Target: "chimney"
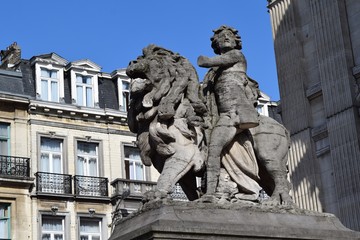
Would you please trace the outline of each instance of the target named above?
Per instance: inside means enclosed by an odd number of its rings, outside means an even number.
[[[21,50],[20,46],[18,46],[16,42],[14,42],[5,50],[1,50],[0,54],[1,58],[0,70],[1,69],[10,69],[20,62],[21,58]]]

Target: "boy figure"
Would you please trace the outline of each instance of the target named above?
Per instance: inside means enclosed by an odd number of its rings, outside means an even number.
[[[257,82],[249,78],[246,73],[247,69],[247,64],[244,56],[241,51],[242,46],[240,37],[237,30],[226,26],[222,26],[214,31],[214,35],[211,39],[212,43],[212,47],[217,56],[211,57],[199,56],[198,63],[199,67],[211,68],[204,81],[213,81],[213,91],[215,95],[216,103],[218,112],[214,114],[219,116],[217,121],[213,126],[210,138],[207,167],[207,195],[214,195],[216,191],[220,170],[220,158],[222,150],[231,142],[237,134],[244,130],[255,127],[259,125],[259,116],[255,107],[260,93]]]

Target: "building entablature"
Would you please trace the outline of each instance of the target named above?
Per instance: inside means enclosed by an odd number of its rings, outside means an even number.
[[[36,100],[30,100],[29,107],[29,114],[40,114],[53,116],[61,118],[67,118],[83,120],[88,121],[106,122],[117,123],[123,125],[127,125],[127,116],[125,112],[123,112],[108,108],[94,108],[64,104],[52,102],[47,102]]]

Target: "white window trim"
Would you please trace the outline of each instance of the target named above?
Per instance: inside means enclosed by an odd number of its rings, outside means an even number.
[[[42,90],[41,83],[41,68],[48,69],[46,70],[58,71],[58,80],[59,80],[58,84],[59,88],[58,87],[59,95],[58,93],[59,98],[56,102],[61,102],[64,98],[64,70],[62,67],[58,67],[53,64],[37,63],[35,65],[36,86],[36,91],[37,99],[44,100],[42,99],[41,98],[41,94]],[[43,101],[47,101],[49,100],[45,100]]]
[[[7,144],[7,155],[10,156],[11,154],[11,124],[6,122],[0,122],[0,124],[5,126],[6,124],[7,128],[7,136],[5,137],[0,136],[0,139],[5,140],[6,140]]]
[[[77,98],[77,91],[76,87],[77,85],[76,80],[76,76],[78,75],[87,76],[91,76],[93,81],[92,82],[93,104],[92,102],[92,106],[94,107],[98,107],[99,105],[98,83],[98,75],[97,73],[85,70],[72,69],[70,70],[71,80],[71,90],[72,102],[73,104],[77,104],[76,100]],[[83,105],[81,105],[85,107],[87,106]]]
[[[37,213],[39,214],[38,217],[40,221],[37,223],[39,223],[38,226],[39,239],[41,239],[43,231],[42,230],[42,221],[43,217],[49,217],[62,218],[63,222],[63,228],[64,230],[63,235],[63,239],[70,239],[70,214],[66,212],[57,212],[55,217],[53,212],[45,211],[41,211],[41,210]]]
[[[80,222],[81,218],[91,218],[98,219],[101,224],[100,225],[101,236],[101,240],[105,240],[108,239],[107,224],[108,224],[107,220],[106,215],[102,214],[97,214],[96,212],[93,216],[89,216],[89,213],[78,213],[77,216],[77,224],[78,226],[77,231],[77,235],[80,240]]]
[[[102,230],[103,225],[103,223],[102,225],[103,219],[101,218],[96,218],[92,219],[88,217],[80,217],[79,220],[80,221],[79,228],[79,232],[80,238],[83,235],[87,236],[89,240],[92,240],[93,237],[100,237],[100,240],[104,239],[103,238],[103,228]],[[85,219],[96,220],[98,222],[99,226],[100,233],[95,233],[81,232],[80,230],[81,222],[82,218],[84,221]]]
[[[48,230],[43,230],[42,225],[41,228],[41,239],[43,234],[50,234],[50,239],[52,240],[56,239],[54,237],[55,234],[62,234],[64,240],[65,238],[65,217],[63,216],[61,216],[56,218],[62,219],[61,220],[62,222],[62,231]],[[49,218],[53,218],[52,217],[44,215],[42,215],[42,219],[41,224],[43,224],[43,217]]]
[[[90,176],[89,173],[89,157],[94,158],[96,157],[96,166],[97,176],[93,176],[96,177],[100,177],[100,173],[99,162],[100,161],[99,150],[100,144],[97,142],[92,142],[90,143],[96,144],[96,156],[87,155],[88,154],[82,155],[84,154],[79,154],[78,145],[81,142],[86,142],[84,141],[79,140],[78,142],[77,140],[77,144],[76,153],[77,151],[76,158],[76,166],[78,163],[78,158],[79,156],[85,159],[86,161],[86,163],[84,167],[84,176]],[[77,169],[78,171],[78,167],[77,165]],[[78,176],[78,173],[77,174]]]
[[[261,112],[259,112],[258,108],[257,111],[258,111],[260,115],[269,116],[268,107],[268,103],[264,102],[258,102],[258,107],[261,107]]]
[[[63,141],[62,142],[62,170],[61,168],[62,174],[67,174],[68,172],[68,167],[67,144],[67,136],[61,135],[60,135],[53,133],[37,132],[37,149],[36,147],[37,153],[36,152],[37,158],[37,164],[36,171],[41,171],[40,164],[41,166],[41,139],[42,137],[47,138],[52,138]]]
[[[123,81],[126,82],[128,82],[130,85],[130,79],[127,79],[119,77],[117,79],[118,90],[119,102],[119,108],[121,111],[123,106],[126,112],[126,108],[125,104],[126,105],[123,100],[123,93],[125,92],[129,93],[131,91],[123,89]]]
[[[41,154],[44,153],[50,154],[49,155],[49,167],[51,170],[51,172],[49,173],[54,173],[53,164],[53,153],[55,153],[56,152],[49,151],[45,151],[41,149],[41,138],[45,138],[52,139],[51,137],[41,136],[40,139],[40,156],[39,158],[40,160],[41,161]],[[63,147],[64,143],[64,139],[60,138],[56,138],[56,140],[61,140],[60,147],[60,151],[61,157],[60,162],[61,160],[61,170],[60,174],[63,174],[64,171],[63,170],[64,168],[63,167],[64,161],[63,163],[64,157],[64,152]],[[40,166],[40,170],[41,168],[41,164]]]
[[[147,176],[147,171],[146,167],[142,162],[141,160],[137,160],[125,157],[125,148],[127,147],[136,148],[138,147],[133,147],[135,146],[125,144],[124,146],[123,144],[123,151],[124,167],[125,175],[124,173],[124,178],[126,178],[126,161],[129,161],[129,166],[130,168],[130,163],[136,164],[134,163],[139,162],[142,164],[143,168],[143,179],[130,179],[131,173],[130,173],[129,180],[136,180],[147,181],[148,177]],[[136,178],[136,167],[135,165],[133,174]],[[128,170],[130,171],[130,169]]]
[[[11,204],[12,203],[0,202],[1,205],[5,206],[8,212],[7,211],[7,216],[0,217],[1,220],[7,221],[8,235],[8,236],[11,240],[12,231],[14,230],[12,230],[11,221],[12,215],[11,217],[12,213]]]

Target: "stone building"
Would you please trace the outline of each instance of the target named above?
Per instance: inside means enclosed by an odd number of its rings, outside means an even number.
[[[360,1],[356,0],[269,0],[268,7],[271,19],[281,100],[282,118],[285,126],[290,130],[292,141],[289,160],[290,177],[293,185],[293,193],[296,204],[302,208],[323,212],[334,213],[346,227],[360,231],[360,152],[359,133],[360,129],[359,114],[360,40]]]
[[[21,49],[14,44],[1,52],[0,81],[0,239],[79,239],[106,240],[110,236],[112,217],[127,213],[138,208],[143,192],[152,188],[159,175],[154,168],[143,167],[135,144],[136,136],[127,130],[126,107],[128,99],[129,81],[124,68],[108,73],[101,72],[101,67],[88,59],[70,62],[55,53],[40,55],[27,60],[21,58]]]

